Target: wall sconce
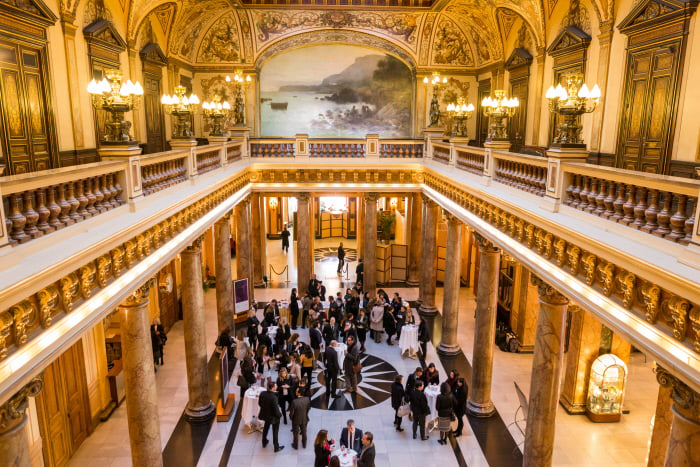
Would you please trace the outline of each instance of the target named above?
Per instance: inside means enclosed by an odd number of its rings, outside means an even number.
[[[389,202],[389,205],[392,210],[394,210],[397,208],[398,204],[398,199],[396,198],[391,198]]]
[[[273,209],[277,208],[278,204],[278,199],[275,197],[271,197],[273,198],[269,198],[269,207]]]
[[[580,137],[581,126],[579,117],[583,114],[593,112],[597,106],[602,93],[596,83],[591,90],[583,82],[583,74],[576,73],[566,76],[567,85],[565,89],[559,83],[555,89],[552,85],[546,93],[546,97],[549,101],[549,108],[551,112],[560,114],[563,118],[563,122],[557,128],[552,147],[567,148],[580,148],[585,149],[585,143]]]
[[[98,82],[94,79],[88,84],[87,91],[92,96],[93,106],[97,109],[102,109],[109,113],[112,118],[105,124],[106,134],[102,135],[101,144],[122,145],[133,145],[137,144],[130,134],[131,122],[124,120],[124,113],[138,108],[144,91],[138,80],[135,84],[128,80],[124,83],[121,70],[111,69],[105,71],[103,80]]]

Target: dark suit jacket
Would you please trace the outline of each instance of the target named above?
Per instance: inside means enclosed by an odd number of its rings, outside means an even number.
[[[259,405],[260,409],[258,417],[261,420],[274,424],[278,424],[282,415],[278,401],[277,393],[270,391],[263,391],[259,397]]]
[[[375,467],[375,448],[374,444],[371,444],[364,449],[363,449],[357,460],[357,467]]]
[[[362,440],[363,432],[359,428],[355,427],[353,441],[352,445],[352,449],[359,453],[362,451],[363,446],[361,440]],[[348,430],[347,426],[342,429],[340,440],[340,445],[349,448]]]
[[[291,403],[289,413],[290,411],[290,417],[293,425],[306,425],[309,420],[308,413],[310,409],[310,401],[309,397],[302,396],[294,399]]]
[[[321,331],[315,328],[311,328],[309,332],[310,338],[310,347],[313,349],[320,349],[320,345],[322,341],[323,337],[322,339]]]
[[[338,357],[336,350],[332,346],[327,346],[325,351],[326,367],[327,371],[331,374],[337,374],[340,370],[339,366]]]
[[[411,395],[411,409],[414,417],[420,417],[425,416],[430,413],[430,411],[427,400],[425,394],[421,391],[414,389]]]

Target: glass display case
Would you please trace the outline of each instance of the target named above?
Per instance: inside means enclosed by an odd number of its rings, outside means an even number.
[[[627,373],[627,366],[620,358],[612,354],[606,354],[598,357],[593,363],[591,369],[588,391],[586,413],[590,420],[594,422],[618,422],[621,417]]]

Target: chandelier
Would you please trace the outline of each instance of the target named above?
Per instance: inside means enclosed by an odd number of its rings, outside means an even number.
[[[432,85],[433,93],[430,106],[429,121],[429,127],[435,127],[439,124],[440,114],[438,98],[438,91],[440,86],[447,83],[447,78],[445,77],[441,78],[439,72],[436,71],[432,73],[432,80],[425,76],[423,83],[427,85]]]
[[[99,82],[94,79],[87,85],[87,91],[92,97],[93,107],[104,110],[110,114],[110,120],[106,122],[106,132],[102,137],[101,144],[136,144],[133,138],[129,133],[132,123],[124,120],[124,113],[138,108],[141,97],[145,92],[138,81],[134,84],[130,79],[123,83],[121,70],[111,69],[104,72],[105,77]]]
[[[235,71],[233,80],[236,86],[236,95],[234,105],[234,125],[245,125],[245,104],[243,96],[243,88],[252,83],[252,79],[250,75],[245,75],[240,71]],[[230,83],[231,78],[227,75],[225,80]]]
[[[171,114],[177,118],[173,135],[173,139],[192,139],[194,134],[191,128],[191,116],[195,110],[195,106],[201,102],[195,93],[191,93],[189,97],[185,95],[187,89],[183,86],[176,86],[173,95],[162,94],[161,102],[165,109],[166,113]]]
[[[489,131],[487,141],[508,141],[508,137],[507,133],[505,120],[513,116],[519,104],[517,97],[507,98],[505,90],[494,90],[495,97],[488,96],[483,99],[481,105],[485,116],[489,117]]]
[[[223,131],[221,122],[223,118],[228,116],[231,111],[231,106],[228,101],[221,102],[221,96],[217,95],[214,95],[211,101],[202,103],[202,111],[205,118],[209,120],[212,126],[211,130],[209,132],[209,136],[220,137],[226,136]]]
[[[579,117],[583,114],[593,112],[597,106],[602,93],[596,83],[591,90],[583,81],[583,75],[577,73],[566,76],[566,89],[559,83],[555,89],[552,85],[546,93],[546,97],[549,101],[549,110],[562,116],[563,120],[557,128],[552,146],[563,148],[585,148],[585,144],[580,136],[581,126]]]
[[[451,137],[467,138],[467,132],[465,122],[473,115],[474,107],[471,103],[467,105],[463,97],[458,98],[456,103],[450,103],[447,107],[447,112],[450,113],[454,122]]]

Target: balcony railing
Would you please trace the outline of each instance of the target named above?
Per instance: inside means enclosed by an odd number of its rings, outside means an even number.
[[[509,154],[494,152],[495,169],[495,181],[540,196],[544,196],[546,191],[546,181],[547,159],[535,156]]]

